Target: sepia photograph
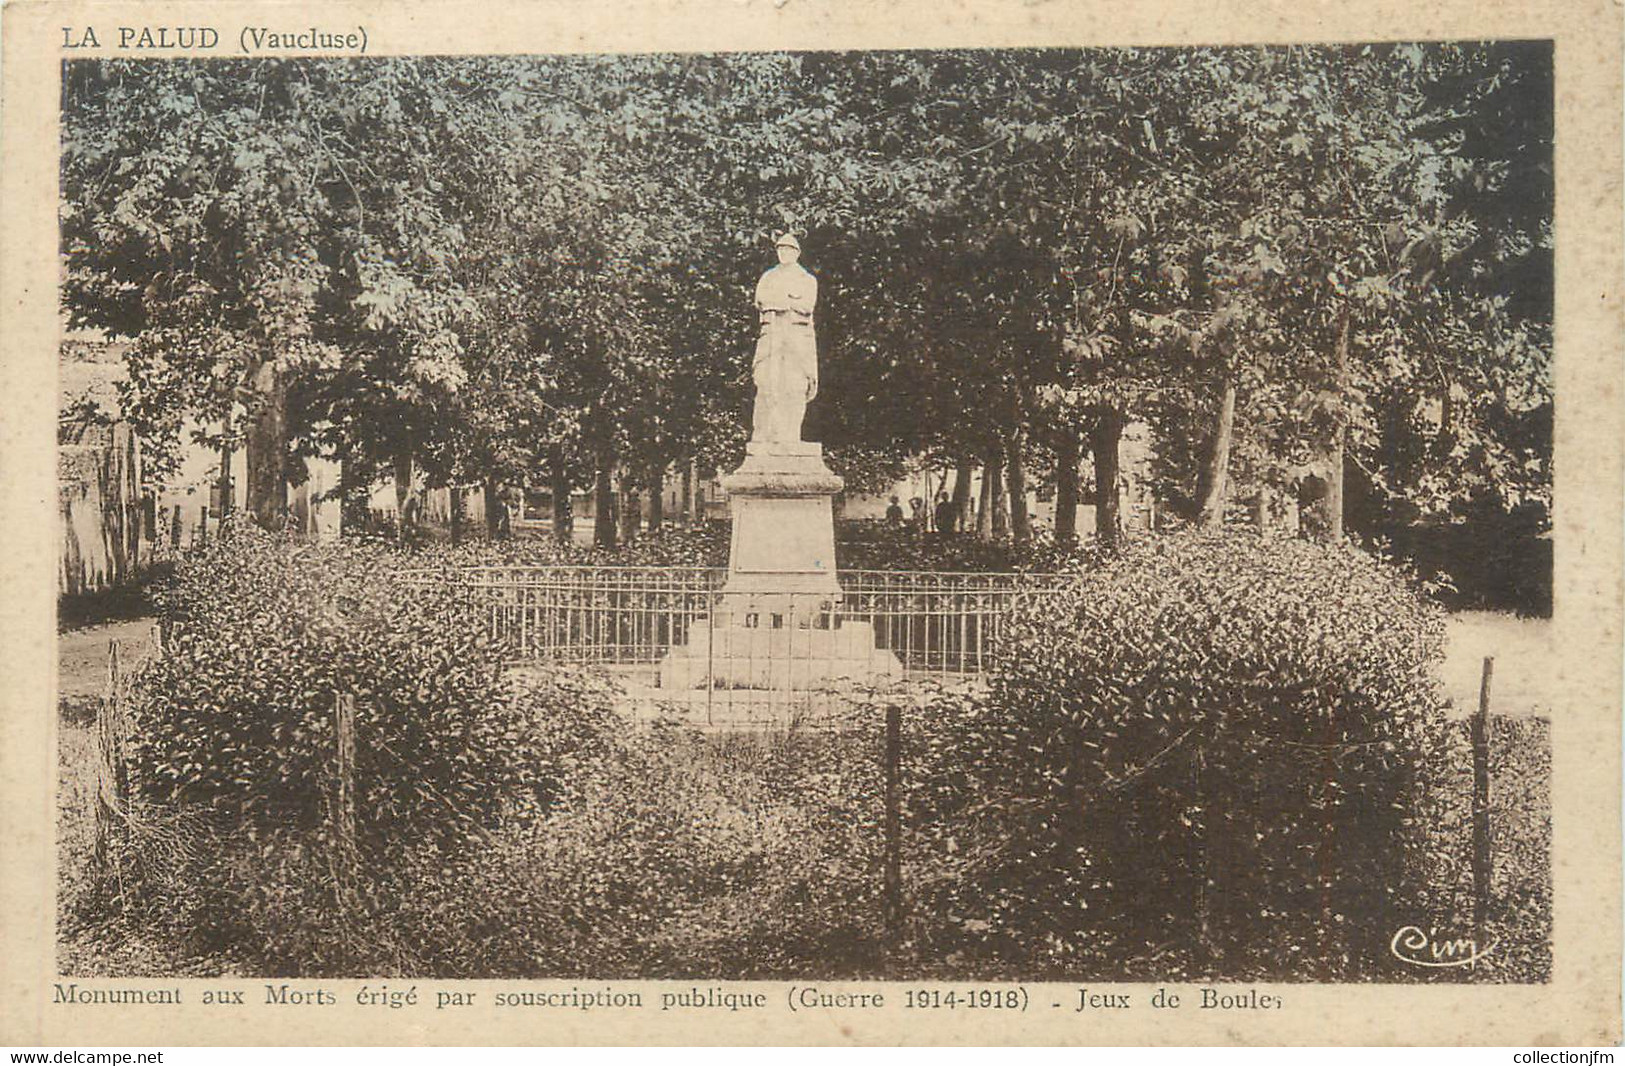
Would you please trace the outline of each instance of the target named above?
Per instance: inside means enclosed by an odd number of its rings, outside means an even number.
[[[611,14],[568,0],[517,6],[17,2],[5,8],[0,480],[12,509],[0,565],[7,677],[0,735],[0,1043],[43,1047],[569,1045],[1505,1045],[1538,1056],[1621,1040],[1621,710],[1625,590],[1625,181],[1620,12],[1608,0],[1400,9],[1122,9],[1108,25],[1083,1],[631,0]]]
[[[1552,599],[1553,51],[1549,41],[1274,46],[221,60],[66,59],[61,73],[58,965],[64,977],[166,976],[1141,981],[1546,982],[1551,968],[1550,656]]]

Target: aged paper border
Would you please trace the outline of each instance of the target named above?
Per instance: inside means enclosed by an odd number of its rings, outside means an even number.
[[[625,0],[601,7],[586,0],[493,4],[55,2],[18,0],[4,8],[0,306],[4,544],[0,551],[5,672],[0,694],[0,1045],[295,1045],[659,1043],[1488,1044],[1531,1046],[1615,1044],[1621,1039],[1620,776],[1622,509],[1621,6],[1608,0],[1434,0],[1421,6],[1399,0],[1210,0],[1204,3],[1011,0]],[[1286,1000],[1283,1010],[1246,1012],[1129,1010],[1112,1016],[1032,1009],[1024,1014],[901,1010],[901,985],[882,985],[897,1010],[790,1013],[784,1004],[789,982],[759,982],[767,1010],[660,1012],[657,982],[617,982],[644,991],[643,1010],[387,1010],[354,1004],[361,981],[304,982],[333,990],[340,1005],[326,1008],[51,1006],[54,965],[55,481],[56,251],[58,64],[64,56],[115,55],[110,34],[99,53],[61,51],[63,26],[215,25],[230,55],[241,25],[366,27],[368,55],[662,50],[1323,42],[1416,39],[1552,38],[1556,43],[1557,290],[1556,303],[1556,601],[1554,674],[1554,977],[1548,986],[1258,985]],[[106,981],[99,986],[245,987],[254,1001],[262,981]],[[511,987],[521,982],[417,982],[418,989]],[[1073,987],[1031,985],[1037,999]]]

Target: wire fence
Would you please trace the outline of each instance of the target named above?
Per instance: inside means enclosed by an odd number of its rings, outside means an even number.
[[[90,858],[111,904],[122,910],[150,889],[155,870],[161,883],[194,884],[184,880],[206,870],[228,835],[241,835],[242,829],[223,808],[144,801],[132,773],[132,684],[143,663],[165,652],[164,628],[156,626],[139,642],[108,644],[106,695],[98,707],[92,733],[93,764],[76,790],[76,801],[89,807],[94,830]],[[1528,917],[1493,892],[1496,879],[1512,876],[1529,842],[1518,836],[1518,812],[1531,802],[1518,799],[1518,789],[1527,788],[1504,750],[1494,758],[1511,771],[1497,787],[1512,797],[1492,796],[1492,658],[1483,660],[1477,713],[1464,730],[1471,748],[1471,771],[1427,778],[1423,790],[1437,793],[1443,809],[1460,808],[1469,818],[1432,817],[1444,866],[1435,885],[1447,899],[1471,898],[1473,937],[1452,940],[1442,957],[1418,927],[1404,926],[1385,944],[1407,980],[1416,980],[1417,967],[1450,967],[1425,971],[1439,978],[1475,976],[1511,917],[1521,932]],[[336,906],[347,918],[366,915],[369,878],[359,843],[357,809],[369,775],[381,772],[368,754],[383,753],[397,773],[405,771],[444,808],[447,817],[489,842],[492,836],[479,817],[428,783],[428,773],[392,748],[381,728],[358,728],[358,699],[353,693],[336,692],[332,699],[332,747],[322,775],[325,863]],[[904,851],[911,846],[905,794],[920,764],[906,761],[903,713],[894,701],[880,709],[882,732],[866,732],[882,804],[878,827],[881,843],[873,874],[879,886],[887,941],[895,945],[905,933],[913,887],[905,878]],[[976,593],[975,603],[952,602],[964,614],[996,603],[991,582],[975,581],[959,588],[959,574],[935,584],[890,574],[876,584],[852,574],[838,599],[843,603],[861,592],[882,605],[909,589],[930,606],[951,592]],[[1185,742],[1194,730],[1187,730],[1128,777],[1064,785],[1073,798],[1072,809],[1085,811],[1106,792],[1119,792]],[[1194,939],[1196,956],[1207,968],[1223,964],[1227,925],[1208,926],[1214,895],[1201,893],[1194,904],[1202,934]],[[1199,885],[1213,885],[1213,869],[1222,874],[1227,866],[1215,856],[1205,823],[1195,833]],[[1025,596],[1052,593],[1057,583],[1020,578],[1007,588],[1006,611]],[[1204,761],[1190,762],[1192,796],[1204,797]],[[1377,741],[1318,746],[1324,752],[1369,747]],[[762,714],[763,700],[753,697],[734,706]],[[1278,749],[1281,739],[1254,737],[1260,749]],[[1530,935],[1545,943],[1549,966],[1549,926]],[[627,571],[617,571],[627,578],[620,587],[650,588],[649,583],[634,584]],[[806,700],[777,705],[803,714]],[[719,591],[705,601],[714,608],[728,597]],[[1397,923],[1386,919],[1373,924],[1387,933]],[[360,927],[343,924],[339,935],[353,936]],[[737,715],[718,724],[733,725],[750,720]],[[541,585],[561,583],[557,569]],[[1331,928],[1331,903],[1325,903],[1325,926]],[[1535,813],[1549,808],[1548,797],[1536,802]],[[898,631],[881,624],[876,634]],[[485,591],[503,585],[470,585]],[[1391,971],[1396,963],[1384,955],[1384,963]],[[263,806],[253,816],[263,824]],[[863,757],[864,748],[844,749]],[[1493,963],[1482,972],[1495,975]],[[1197,809],[1209,809],[1209,797]]]
[[[405,576],[409,584],[467,595],[486,618],[491,637],[508,645],[518,666],[552,663],[595,664],[619,674],[632,702],[704,706],[711,721],[718,706],[780,720],[783,709],[836,710],[841,695],[896,676],[974,678],[987,669],[1006,630],[1008,616],[1021,602],[1060,591],[1069,579],[1051,574],[867,571],[841,571],[838,588],[827,591],[730,591],[728,569],[707,567],[480,566],[440,572],[416,571]]]

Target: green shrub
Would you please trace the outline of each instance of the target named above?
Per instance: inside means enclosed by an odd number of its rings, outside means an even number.
[[[969,533],[921,535],[908,526],[894,527],[874,521],[843,521],[837,524],[837,561],[842,569],[972,572],[1046,572],[1064,569],[1077,556],[1077,548],[1058,548],[1048,533],[1038,533],[1029,543],[1017,544],[1009,540],[984,541]]]
[[[727,566],[731,523],[726,521],[708,521],[691,527],[668,523],[656,531],[643,533],[631,542],[612,550],[592,549],[590,561],[610,565],[677,566]]]
[[[473,539],[454,547],[442,542],[422,545],[400,555],[402,561],[417,565],[614,566],[675,566],[718,567],[727,565],[730,522],[710,521],[693,527],[669,522],[656,531],[645,531],[632,541],[610,549],[572,542],[564,543],[547,536],[523,536],[494,541]]]
[[[426,593],[392,576],[426,557],[369,546],[297,546],[242,529],[185,565],[169,595],[165,654],[139,676],[133,698],[135,803],[120,866],[137,912],[200,951],[225,953],[253,971],[276,975],[601,976],[729,976],[873,970],[878,956],[878,768],[850,752],[873,739],[797,733],[775,737],[707,737],[668,727],[641,730],[617,715],[613,683],[595,674],[556,668],[510,669],[482,634],[481,619],[454,596]],[[332,831],[333,703],[343,693],[356,697],[357,862],[348,866]]]
[[[372,549],[290,545],[243,526],[184,566],[167,598],[165,653],[138,677],[134,697],[136,774],[146,798],[176,805],[200,804],[241,813],[266,824],[321,825],[334,755],[334,705],[340,695],[354,698],[356,708],[358,811],[364,834],[455,834],[490,816],[501,798],[531,792],[544,802],[550,783],[537,774],[538,755],[504,676],[504,649],[487,638],[475,609],[442,592],[413,590],[393,580],[386,559]]]
[[[607,755],[613,717],[607,684],[574,673],[509,674],[504,649],[487,638],[478,611],[451,594],[412,588],[393,577],[398,557],[372,547],[289,544],[244,526],[183,565],[166,595],[165,652],[138,675],[132,690],[132,780],[147,824],[190,826],[181,862],[135,853],[129,857],[156,912],[185,899],[177,914],[200,935],[220,945],[239,938],[266,960],[294,960],[306,972],[341,972],[361,939],[341,934],[357,918],[347,910],[381,907],[378,891],[407,849],[450,857],[466,850],[499,822],[532,822],[565,798],[571,781]],[[355,900],[340,900],[334,857],[335,702],[354,699],[356,867]]]
[[[731,522],[715,519],[692,527],[671,522],[612,549],[556,541],[548,537],[528,536],[499,541],[471,540],[454,547],[442,542],[417,545],[400,556],[421,565],[493,565],[670,566],[721,567],[727,565]],[[1017,545],[1010,541],[983,541],[968,533],[919,537],[910,527],[894,528],[878,522],[842,520],[836,524],[837,561],[842,569],[1003,572],[1016,571],[1042,572],[1064,568],[1077,555],[1077,548],[1059,549],[1047,534],[1041,533],[1028,544]]]
[[[1151,957],[1168,950],[1198,972],[1333,977],[1372,971],[1385,951],[1394,899],[1412,888],[1401,828],[1440,703],[1430,670],[1443,653],[1443,617],[1414,594],[1400,575],[1358,551],[1246,535],[1142,538],[1083,572],[1067,591],[1030,600],[1012,615],[988,695],[939,695],[924,717],[936,726],[921,754],[920,832],[948,838],[940,851],[974,850],[974,866],[935,881],[922,905],[962,917],[988,953],[1064,971],[1091,938],[1133,936],[1127,948]]]
[[[987,977],[1405,979],[1385,956],[1393,930],[1427,917],[1460,925],[1466,857],[1462,729],[1441,721],[1431,670],[1442,651],[1442,619],[1393,571],[1360,552],[1242,536],[1145,538],[1116,558],[1074,559],[1076,583],[1018,607],[987,685],[898,684],[834,730],[716,736],[622,720],[608,680],[565,669],[506,670],[467,604],[407,587],[391,574],[448,555],[289,545],[243,530],[184,567],[171,596],[167,654],[140,676],[135,697],[137,799],[124,870],[147,912],[268,974],[561,977]],[[1507,936],[1501,979],[1538,979],[1550,970],[1545,733],[1520,723],[1497,725],[1497,935]],[[361,859],[352,882],[337,876],[329,808],[333,699],[355,694]],[[883,721],[886,702],[902,709],[905,922],[895,939],[883,925]]]

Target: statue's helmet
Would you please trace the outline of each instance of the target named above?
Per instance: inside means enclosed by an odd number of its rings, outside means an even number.
[[[799,252],[801,247],[797,239],[793,234],[786,232],[777,239],[775,246],[777,248],[791,248]]]

